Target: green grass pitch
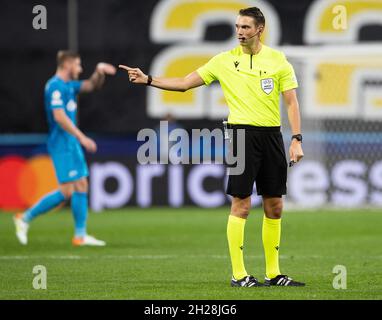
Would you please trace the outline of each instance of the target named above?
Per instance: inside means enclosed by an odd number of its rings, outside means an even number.
[[[99,214],[90,213],[89,233],[108,242],[106,247],[71,247],[71,238],[74,227],[69,209],[50,213],[35,220],[31,226],[28,246],[22,246],[17,242],[11,215],[0,213],[0,299],[219,299],[382,299],[382,264],[381,236],[382,214],[378,210],[348,211],[326,211],[296,212],[288,211],[284,213],[280,254],[281,271],[308,285],[303,288],[282,287],[260,288],[230,288],[231,271],[226,238],[226,224],[229,207],[216,209],[183,208],[179,209],[160,208],[112,210]],[[246,225],[245,244],[244,252],[247,271],[263,281],[265,266],[261,238],[262,214],[260,210],[253,210]],[[35,290],[32,285],[33,277],[32,269],[36,264],[47,267],[47,290]],[[335,276],[332,272],[335,265],[344,265],[347,270],[347,290],[334,290],[332,283]]]

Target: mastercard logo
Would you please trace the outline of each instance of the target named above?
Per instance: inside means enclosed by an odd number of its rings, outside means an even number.
[[[49,156],[45,155],[39,155],[28,159],[18,156],[8,156],[0,158],[0,209],[7,210],[23,210],[33,205],[38,200],[47,193],[52,191],[58,188],[58,183],[56,178],[53,164]]]

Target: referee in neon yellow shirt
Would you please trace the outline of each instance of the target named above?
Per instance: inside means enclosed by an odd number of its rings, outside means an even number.
[[[219,81],[230,111],[228,122],[229,127],[233,129],[234,139],[238,129],[245,129],[245,169],[241,175],[229,175],[227,194],[232,196],[231,212],[228,220],[227,234],[233,274],[231,285],[239,287],[270,286],[304,286],[304,283],[296,281],[279,271],[279,254],[281,230],[281,217],[283,206],[282,195],[286,195],[287,163],[280,127],[279,96],[281,91],[287,107],[292,136],[289,154],[291,163],[299,162],[303,157],[299,107],[295,89],[298,85],[292,65],[287,61],[284,54],[261,43],[260,38],[265,26],[265,18],[257,6],[240,10],[236,22],[236,32],[240,45],[232,50],[218,54],[205,65],[183,78],[160,78],[145,74],[139,69],[121,65],[120,68],[127,70],[131,83],[150,85],[162,89],[182,92],[203,85],[209,85],[215,81]],[[243,259],[243,247],[245,223],[250,210],[253,185],[256,181],[257,193],[262,196],[264,212],[262,236],[266,262],[266,275],[264,284],[260,282],[246,271]]]

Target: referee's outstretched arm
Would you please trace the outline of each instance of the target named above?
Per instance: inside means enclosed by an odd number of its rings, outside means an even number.
[[[196,71],[191,73],[183,78],[167,78],[153,77],[149,75],[144,74],[139,68],[132,68],[125,65],[119,65],[119,68],[126,70],[128,73],[130,82],[137,84],[144,84],[153,86],[162,89],[172,91],[177,91],[184,92],[190,89],[201,86],[205,84],[203,80],[200,76]]]
[[[296,90],[292,89],[283,92],[282,94],[287,108],[288,117],[292,133],[292,135],[296,135],[301,134],[301,122],[299,109],[299,105],[297,97]],[[292,139],[292,141],[289,150],[290,161],[294,162],[298,162],[303,158],[304,154],[302,148],[301,142],[296,139]]]

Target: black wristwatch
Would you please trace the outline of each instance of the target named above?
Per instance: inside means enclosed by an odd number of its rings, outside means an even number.
[[[291,139],[291,140],[295,139],[300,142],[302,142],[303,139],[301,134],[295,134],[297,135],[293,135]]]
[[[150,75],[148,75],[148,77],[146,85],[149,86],[151,85],[152,80],[152,76]]]

